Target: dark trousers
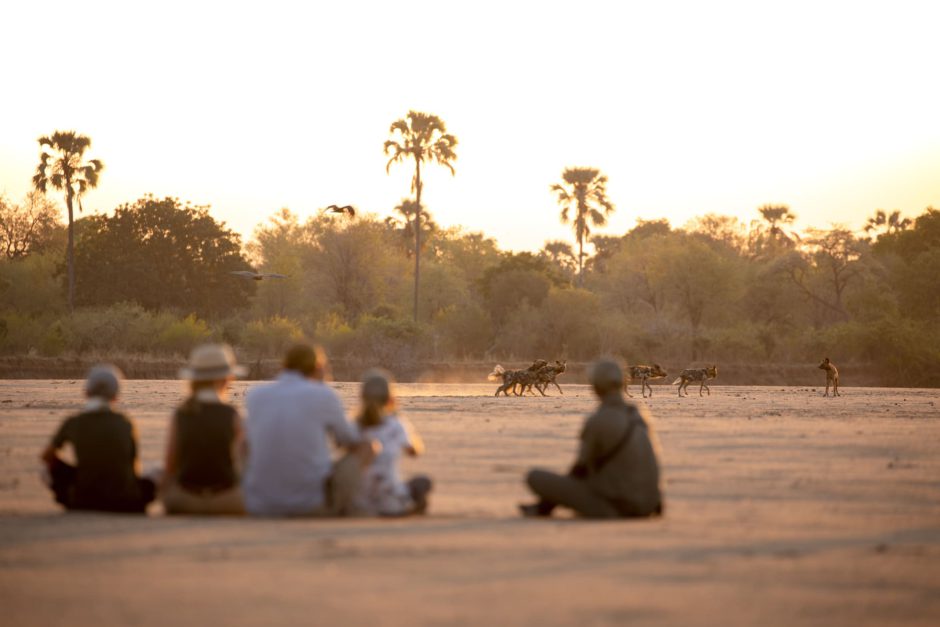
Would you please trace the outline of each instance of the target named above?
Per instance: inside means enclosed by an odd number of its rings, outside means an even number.
[[[116,501],[103,499],[99,502],[93,503],[79,503],[75,498],[74,492],[78,473],[77,468],[57,458],[49,467],[52,482],[51,487],[56,502],[71,510],[77,510],[81,509],[131,513],[145,513],[147,505],[154,500],[156,493],[156,486],[152,480],[144,478],[137,478],[139,495],[138,499]]]
[[[569,475],[564,475],[537,469],[529,472],[526,478],[527,483],[532,491],[540,498],[537,506],[539,515],[550,515],[556,506],[568,507],[580,515],[589,518],[617,518],[649,515],[636,511],[629,503],[611,500],[593,492],[583,479]],[[658,514],[662,512],[661,507],[654,513]]]

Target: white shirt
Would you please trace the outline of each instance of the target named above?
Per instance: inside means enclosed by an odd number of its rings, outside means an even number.
[[[248,455],[243,481],[243,490],[246,509],[251,514],[272,516],[308,514],[325,504],[324,483],[332,469],[332,458],[327,436],[328,431],[339,445],[350,445],[359,440],[355,427],[347,421],[338,395],[324,383],[305,378],[299,372],[283,371],[275,382],[250,389],[246,401],[246,432]]]
[[[404,450],[413,446],[411,425],[407,420],[390,414],[384,418],[381,424],[361,429],[363,439],[377,440],[382,446],[381,451],[363,474],[359,491],[356,498],[356,508],[368,513],[392,515],[406,513],[413,505],[409,490],[401,479],[398,466]]]

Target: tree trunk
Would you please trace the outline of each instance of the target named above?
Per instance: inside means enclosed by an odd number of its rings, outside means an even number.
[[[583,288],[583,233],[579,233],[579,261],[578,284],[578,288]]]
[[[420,267],[420,226],[421,204],[421,196],[422,186],[420,168],[420,161],[416,159],[415,189],[416,193],[415,224],[414,223],[415,239],[415,257],[414,312],[414,322],[418,323],[419,291]]]
[[[69,312],[72,313],[74,308],[74,285],[75,281],[74,258],[74,251],[73,253],[74,241],[73,206],[73,192],[70,180],[66,180],[66,197],[68,216],[67,262],[68,290],[68,304]]]

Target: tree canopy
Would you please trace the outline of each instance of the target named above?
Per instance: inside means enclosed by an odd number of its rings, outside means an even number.
[[[105,305],[122,302],[133,302],[153,310],[170,309],[206,316],[218,316],[245,306],[254,289],[251,282],[229,273],[250,268],[241,251],[240,236],[214,220],[206,207],[184,205],[174,198],[157,199],[149,196],[116,208],[112,216],[96,215],[81,220],[75,264],[79,270],[79,303],[83,305]]]

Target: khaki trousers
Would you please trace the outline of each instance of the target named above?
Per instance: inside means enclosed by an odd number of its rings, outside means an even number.
[[[164,489],[161,496],[166,514],[238,515],[244,513],[241,489],[239,485],[221,492],[199,494],[187,491],[174,481],[169,483]]]

